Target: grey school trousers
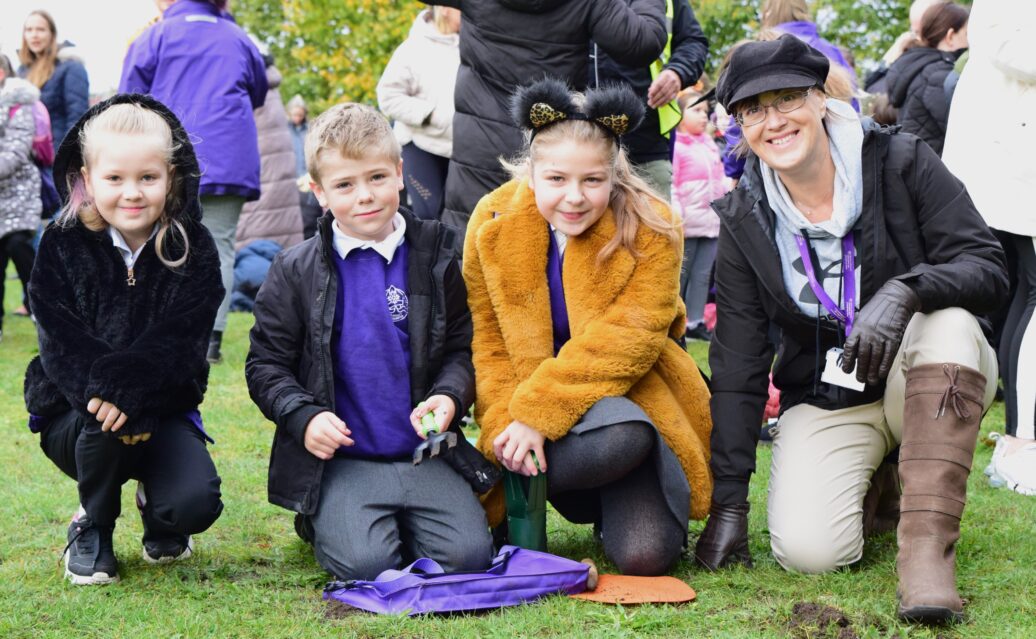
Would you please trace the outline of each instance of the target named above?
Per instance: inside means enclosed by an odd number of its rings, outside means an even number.
[[[773,444],[768,503],[768,524],[773,555],[785,569],[808,573],[824,572],[859,561],[863,551],[862,504],[877,466],[902,440],[906,374],[911,367],[927,364],[954,363],[980,371],[987,379],[983,408],[991,406],[997,385],[997,359],[974,316],[957,307],[926,314],[917,313],[909,324],[891,370],[883,399],[869,404],[831,411],[801,404],[786,411],[780,418]]]
[[[493,555],[492,541],[484,511],[470,485],[445,462],[439,459],[427,459],[415,466],[411,461],[378,461],[337,457],[325,463],[318,509],[312,518],[315,555],[320,565],[337,578],[371,580],[384,570],[403,567],[418,558],[427,557],[436,561],[447,571],[469,571],[486,569]]]
[[[245,201],[245,197],[226,195],[207,195],[200,198],[202,209],[202,223],[208,229],[214,240],[219,254],[222,282],[225,289],[225,294],[218,310],[213,330],[223,332],[226,327],[231,294],[233,288],[235,253],[235,243],[238,221]]]

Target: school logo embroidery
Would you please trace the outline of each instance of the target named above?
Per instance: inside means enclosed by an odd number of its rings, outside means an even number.
[[[399,322],[407,318],[408,314],[408,298],[405,292],[392,284],[386,291],[386,299],[391,318],[393,322]]]

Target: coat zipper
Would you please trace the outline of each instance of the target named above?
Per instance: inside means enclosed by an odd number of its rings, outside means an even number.
[[[128,287],[133,287],[136,283],[136,279],[134,274],[134,270],[132,265],[127,267],[127,277],[126,282]]]

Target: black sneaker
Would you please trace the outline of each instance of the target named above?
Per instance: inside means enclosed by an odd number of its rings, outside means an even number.
[[[699,324],[692,328],[685,329],[685,337],[688,339],[710,342],[712,338],[712,333],[706,328],[704,324]]]
[[[143,548],[142,555],[145,562],[152,564],[164,564],[188,558],[193,554],[193,541],[191,535],[177,535],[166,538],[152,538],[148,530],[147,520],[144,516],[144,508],[146,504],[146,496],[143,483],[138,481],[135,499],[144,527],[144,535],[142,541]]]
[[[68,544],[64,552],[65,566],[65,575],[74,585],[96,585],[113,583],[119,580],[117,560],[114,553],[112,540],[113,528],[97,526],[85,515],[72,520],[68,530]]]
[[[156,564],[168,563],[188,558],[193,554],[193,541],[190,535],[167,539],[153,540],[144,539],[142,557],[147,563]]]

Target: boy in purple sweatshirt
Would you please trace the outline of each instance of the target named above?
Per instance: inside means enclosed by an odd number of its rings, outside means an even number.
[[[276,427],[269,474],[270,501],[297,512],[296,529],[313,544],[317,560],[329,572],[341,579],[374,579],[382,570],[397,568],[419,557],[431,557],[448,570],[477,570],[486,567],[493,551],[485,515],[470,485],[442,459],[432,458],[414,466],[410,455],[424,437],[419,420],[431,410],[441,430],[457,426],[473,401],[474,381],[470,347],[472,325],[457,257],[455,231],[435,221],[420,220],[399,205],[399,190],[403,187],[400,148],[386,119],[370,107],[344,103],[328,110],[311,124],[304,148],[313,191],[326,213],[319,221],[317,236],[278,254],[257,297],[246,374],[251,397]]]

